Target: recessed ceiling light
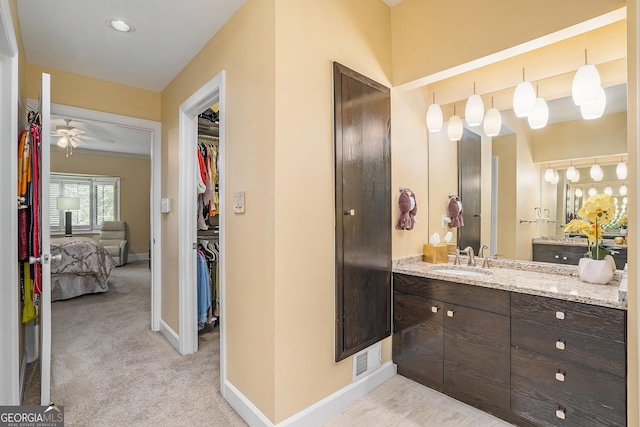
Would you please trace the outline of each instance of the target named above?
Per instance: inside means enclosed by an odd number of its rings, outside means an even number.
[[[134,27],[126,22],[122,20],[114,18],[111,18],[107,20],[107,24],[108,24],[110,28],[119,32],[130,33],[135,31]]]

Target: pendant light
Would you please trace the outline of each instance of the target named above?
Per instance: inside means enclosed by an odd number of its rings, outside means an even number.
[[[546,182],[550,182],[553,180],[554,174],[554,169],[550,168],[550,165],[548,165],[544,172],[544,179]]]
[[[606,186],[604,190],[604,193],[611,196],[613,194],[612,187],[610,186]]]
[[[596,163],[590,167],[590,177],[595,181],[601,181],[603,178],[603,172],[601,166]]]
[[[580,188],[576,188],[575,191],[575,195],[577,198],[581,198],[583,195],[583,190]]]
[[[559,180],[559,174],[557,170],[554,170],[554,175],[550,183],[554,185],[558,184]]]
[[[596,119],[602,117],[605,109],[606,103],[606,95],[604,89],[600,87],[598,94],[595,101],[587,103],[580,105],[580,109],[581,115],[583,119],[588,120]]]
[[[473,94],[468,99],[465,108],[465,119],[468,126],[477,126],[481,124],[484,116],[484,105],[481,96],[476,94],[475,83],[474,81],[474,89]]]
[[[491,107],[486,113],[484,119],[483,127],[485,134],[490,137],[496,136],[500,133],[502,125],[501,113],[498,109],[494,108],[493,101],[493,96],[491,99]]]
[[[580,178],[580,173],[578,169],[576,169],[571,180],[572,183],[576,183],[579,182]]]
[[[588,191],[588,195],[591,197],[595,196],[597,193],[597,191],[595,187],[591,187]]]
[[[433,100],[432,104],[428,108],[426,118],[427,127],[429,132],[438,132],[442,129],[443,121],[443,114],[440,105],[435,103],[435,92],[433,92]]]
[[[528,116],[534,109],[536,105],[536,94],[532,84],[525,80],[525,72],[523,67],[523,81],[517,85],[516,89],[513,96],[513,109],[516,116],[522,118]]]
[[[627,164],[621,160],[621,162],[617,164],[616,169],[616,175],[618,179],[623,180],[627,178],[628,171],[627,168]]]
[[[619,189],[619,193],[622,197],[623,196],[627,195],[628,190],[627,186],[623,184],[623,186],[622,184]]]
[[[599,73],[595,66],[587,63],[587,49],[585,49],[585,64],[578,69],[574,77],[572,84],[572,96],[574,103],[578,106],[595,101],[601,88],[601,81]]]
[[[571,164],[567,169],[565,173],[566,178],[571,181],[572,181],[576,172],[576,168]]]
[[[549,116],[549,110],[546,101],[540,97],[535,98],[535,106],[532,112],[527,117],[529,125],[531,129],[539,129],[544,128],[547,124]]]
[[[463,126],[462,121],[460,117],[456,115],[456,107],[454,103],[454,115],[450,117],[449,122],[447,128],[448,137],[450,141],[458,141],[462,137],[463,131]]]

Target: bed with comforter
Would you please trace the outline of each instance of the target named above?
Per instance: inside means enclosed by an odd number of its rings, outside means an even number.
[[[108,278],[112,269],[116,266],[115,262],[104,248],[91,238],[81,237],[51,238],[51,256],[62,255],[60,260],[51,260],[51,293],[52,301],[69,299],[84,294],[104,292],[108,291]]]

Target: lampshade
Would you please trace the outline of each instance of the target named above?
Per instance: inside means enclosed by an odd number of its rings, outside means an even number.
[[[580,178],[580,173],[578,169],[576,169],[571,180],[572,184],[573,183],[579,182]]]
[[[539,97],[535,99],[535,107],[533,111],[528,115],[528,119],[529,125],[531,129],[539,129],[544,128],[547,124],[549,116],[549,110],[546,102],[543,98]]]
[[[483,101],[480,95],[474,94],[469,97],[466,104],[465,109],[465,119],[468,126],[477,126],[481,124],[484,117],[484,106]]]
[[[549,182],[554,185],[558,184],[559,180],[559,173],[555,169],[553,179]]]
[[[598,96],[601,88],[601,81],[599,73],[596,67],[591,64],[587,64],[578,69],[574,77],[572,85],[572,97],[575,104],[579,106],[590,102],[594,102]]]
[[[598,95],[594,101],[580,105],[580,111],[583,119],[590,120],[599,118],[603,115],[606,104],[606,95],[603,88],[599,88]]]
[[[536,94],[533,85],[527,81],[523,81],[517,85],[513,98],[513,109],[516,116],[521,118],[529,115],[534,109],[536,105]]]
[[[434,103],[429,106],[427,111],[426,118],[427,127],[430,132],[438,132],[442,129],[443,121],[443,115],[442,110],[439,104]]]
[[[606,186],[604,190],[604,193],[608,195],[612,195],[613,193],[611,186]]]
[[[595,164],[591,166],[590,171],[590,177],[595,181],[601,181],[603,178],[603,173],[602,169],[599,164]]]
[[[486,135],[491,137],[496,136],[500,133],[502,125],[501,113],[498,109],[494,108],[490,108],[486,113],[484,119],[483,127]]]
[[[68,139],[65,137],[60,137],[56,144],[57,145],[62,148],[65,148],[68,144]]]
[[[628,189],[626,185],[621,185],[619,189],[619,193],[622,197],[623,196],[627,195]]]
[[[583,196],[583,190],[580,188],[576,188],[575,191],[575,196],[579,198]]]
[[[456,115],[450,117],[447,129],[448,137],[450,141],[458,141],[462,137],[463,131],[463,126],[462,121],[460,117]]]
[[[72,197],[57,197],[57,209],[66,211],[71,210],[78,210],[80,207],[80,198]]]
[[[616,174],[618,178],[618,179],[623,180],[627,178],[627,172],[628,174],[627,168],[627,164],[623,162],[620,162],[616,167]]]
[[[596,188],[592,187],[588,190],[588,195],[591,197],[595,196],[597,193],[597,192]]]
[[[568,167],[565,174],[567,179],[571,181],[573,179],[576,172],[577,171],[575,167],[571,165],[571,166]]]
[[[549,167],[545,170],[544,174],[544,178],[546,182],[550,182],[553,180],[554,174],[554,169],[553,169]],[[485,121],[486,123],[486,118]]]

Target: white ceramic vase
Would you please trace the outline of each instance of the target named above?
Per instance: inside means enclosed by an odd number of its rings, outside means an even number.
[[[615,269],[608,260],[596,260],[589,258],[582,258],[579,260],[578,269],[579,277],[582,281],[595,284],[607,284],[613,277],[614,271]]]

